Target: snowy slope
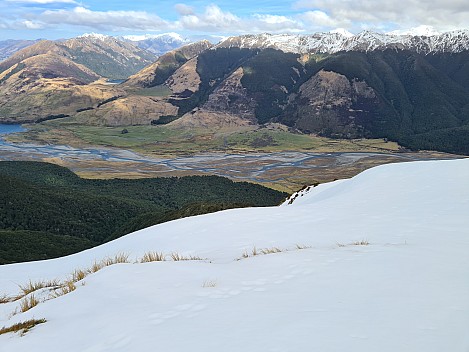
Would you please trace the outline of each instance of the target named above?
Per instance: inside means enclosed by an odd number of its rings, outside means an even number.
[[[337,31],[307,35],[279,34],[272,34],[246,35],[235,37],[230,37],[218,45],[222,47],[263,48],[272,48],[288,52],[303,54],[308,53],[327,53],[331,54],[343,51],[367,51],[391,49],[410,50],[426,54],[444,52],[458,53],[469,49],[469,30],[460,30],[438,34],[430,31],[409,32],[405,34],[391,33],[380,33],[369,31],[364,31],[354,35],[341,30]]]
[[[201,256],[207,261],[170,261],[139,264],[115,264],[85,278],[85,285],[66,295],[40,304],[27,312],[8,317],[19,302],[0,304],[0,327],[33,318],[48,320],[21,337],[17,334],[0,335],[0,351],[138,351],[157,348],[168,351],[334,351],[465,352],[469,351],[469,255],[469,159],[452,161],[422,162],[386,165],[371,169],[351,179],[314,187],[298,196],[292,204],[273,208],[232,210],[174,221],[139,231],[107,244],[72,256],[54,260],[5,266],[0,266],[0,291],[10,295],[17,293],[17,284],[30,280],[61,278],[77,268],[84,268],[108,255],[126,252],[134,259],[151,250]],[[240,259],[243,253],[274,246],[288,251]],[[369,245],[352,245],[361,240],[369,241]]]

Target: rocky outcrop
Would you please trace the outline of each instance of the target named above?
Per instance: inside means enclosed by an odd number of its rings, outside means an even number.
[[[293,98],[298,110],[298,117],[295,127],[305,131],[312,131],[331,136],[353,138],[362,136],[364,132],[364,128],[362,124],[363,120],[369,118],[369,112],[365,108],[377,100],[374,90],[364,82],[354,80],[350,81],[346,76],[337,73],[322,70],[301,86],[298,95]]]
[[[242,86],[241,81],[244,73],[243,68],[240,67],[219,85],[209,97],[207,101],[203,106],[204,110],[215,112],[216,111],[236,115],[253,123],[256,121],[255,114],[256,101],[252,98],[248,96],[247,90]]]
[[[175,72],[166,82],[167,86],[176,94],[180,94],[184,92],[189,91],[193,93],[199,90],[199,88],[201,81],[199,74],[197,72],[197,58],[193,58],[187,62],[178,69]]]

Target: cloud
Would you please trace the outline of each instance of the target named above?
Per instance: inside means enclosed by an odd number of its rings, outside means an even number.
[[[230,12],[224,11],[216,5],[213,4],[206,7],[204,13],[190,13],[186,15],[182,15],[176,22],[176,26],[182,30],[204,31],[208,32],[233,33],[277,32],[281,31],[286,32],[297,32],[302,31],[303,27],[299,21],[285,16],[258,14],[245,18],[238,17]]]
[[[308,27],[316,30],[325,29],[323,28],[350,27],[350,21],[344,20],[340,20],[333,18],[326,13],[322,11],[318,10],[308,11],[304,13],[299,16],[304,22],[308,24]]]
[[[179,14],[183,16],[188,15],[193,15],[194,13],[194,8],[185,4],[179,3],[174,6],[176,10]]]
[[[316,16],[321,23],[321,13],[325,14],[324,20],[330,21],[334,21],[348,28],[378,28],[382,27],[407,28],[422,25],[429,25],[441,30],[447,30],[469,26],[469,2],[465,0],[409,0],[404,3],[400,0],[389,0],[385,1],[367,0],[338,0],[334,1],[318,0],[299,0],[294,4],[294,8],[301,11],[308,10],[303,16],[313,13],[312,20]]]
[[[36,20],[45,24],[52,25],[61,25],[65,24],[83,27],[88,27],[100,30],[140,30],[155,31],[170,28],[169,23],[158,16],[142,11],[93,11],[80,6],[69,10],[64,9],[58,10],[47,10],[37,16]]]
[[[33,4],[52,4],[56,3],[71,4],[77,4],[77,2],[73,0],[5,0],[8,2],[14,3]]]

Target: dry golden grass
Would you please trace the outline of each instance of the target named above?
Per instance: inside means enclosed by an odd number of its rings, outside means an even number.
[[[76,288],[76,286],[74,282],[70,280],[62,284],[60,288],[53,291],[55,292],[50,297],[51,299],[66,295],[67,294],[75,290]]]
[[[108,257],[103,260],[102,262],[103,266],[108,266],[121,263],[130,263],[129,256],[129,254],[123,253],[119,253],[112,258],[112,257]]]
[[[25,296],[36,291],[41,289],[46,288],[54,287],[60,285],[60,282],[57,280],[52,280],[48,281],[39,281],[35,282],[29,281],[27,284],[23,285],[19,285],[20,288],[23,293],[23,296]]]
[[[337,242],[337,246],[339,247],[356,246],[366,246],[370,244],[368,240],[364,239],[363,240],[357,241],[347,244],[345,244]]]
[[[300,244],[296,244],[295,246],[297,250],[301,250],[313,248],[311,246]]]
[[[365,240],[358,241],[351,243],[351,245],[360,246],[366,246],[370,244],[369,241],[364,239]]]
[[[217,281],[215,280],[207,280],[206,282],[205,280],[202,286],[204,288],[212,288],[217,286]]]
[[[102,269],[103,267],[102,263],[101,262],[99,263],[95,261],[92,266],[88,269],[89,274],[94,273]]]
[[[23,297],[23,295],[19,296],[14,296],[12,297],[5,294],[1,296],[0,297],[0,304],[4,304],[16,301],[21,298]]]
[[[12,333],[20,332],[22,335],[26,333],[30,330],[37,325],[47,322],[46,321],[45,319],[32,319],[27,321],[15,324],[9,327],[4,327],[0,329],[0,335],[8,333]]]
[[[88,270],[86,270],[76,269],[72,274],[72,280],[73,282],[77,282],[82,280],[90,273],[88,268]]]
[[[174,252],[170,254],[171,259],[174,261],[188,261],[192,260],[196,261],[201,260],[205,260],[205,259],[198,256],[194,256],[192,255],[188,257],[186,256],[180,255],[179,253],[175,252]]]
[[[165,261],[166,259],[166,257],[164,253],[162,252],[148,252],[143,255],[143,257],[138,261],[141,263],[153,262],[160,261]]]
[[[240,259],[244,259],[260,255],[274,254],[276,253],[285,252],[289,250],[287,249],[281,249],[277,247],[264,248],[259,250],[254,246],[252,250],[249,252],[246,250],[238,260]]]
[[[262,249],[261,248],[260,253],[264,255],[270,254],[273,254],[282,252],[282,250],[276,247],[271,247],[273,248],[268,248]]]
[[[25,297],[20,303],[20,308],[21,312],[25,312],[31,309],[39,304],[40,302],[41,301],[37,300],[33,293],[29,297]]]

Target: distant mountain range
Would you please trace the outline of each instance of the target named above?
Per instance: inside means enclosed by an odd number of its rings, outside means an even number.
[[[384,50],[388,49],[401,50],[409,50],[424,54],[435,53],[458,53],[469,49],[469,30],[459,30],[440,34],[426,35],[417,35],[407,34],[403,35],[393,34],[385,34],[368,31],[364,31],[354,35],[345,31],[339,31],[324,33],[317,33],[310,35],[294,35],[286,34],[274,35],[270,34],[246,35],[235,37],[231,37],[221,42],[218,46],[223,47],[256,48],[271,48],[281,50],[285,52],[302,54],[309,53],[323,53],[332,54],[343,51],[363,51],[368,52],[376,50]]]
[[[228,38],[215,45],[207,41],[190,44],[163,54],[152,64],[151,53],[129,42],[142,43],[153,38],[130,37],[125,40],[91,34],[59,43],[44,41],[22,50],[0,64],[0,96],[8,96],[0,105],[0,114],[11,121],[40,120],[57,114],[75,116],[83,123],[111,125],[170,123],[181,127],[204,126],[228,123],[233,125],[281,123],[294,130],[338,138],[386,137],[414,149],[430,149],[469,154],[469,31],[458,31],[424,36],[385,34],[365,32],[355,35],[342,31],[309,35],[248,35]],[[143,96],[134,92],[162,85],[170,87],[172,94],[165,97]],[[129,77],[122,85],[111,87],[90,82],[102,77],[118,78]],[[178,46],[184,39],[172,34],[163,40]],[[51,86],[62,85],[50,99]],[[147,66],[137,73],[138,65]]]

